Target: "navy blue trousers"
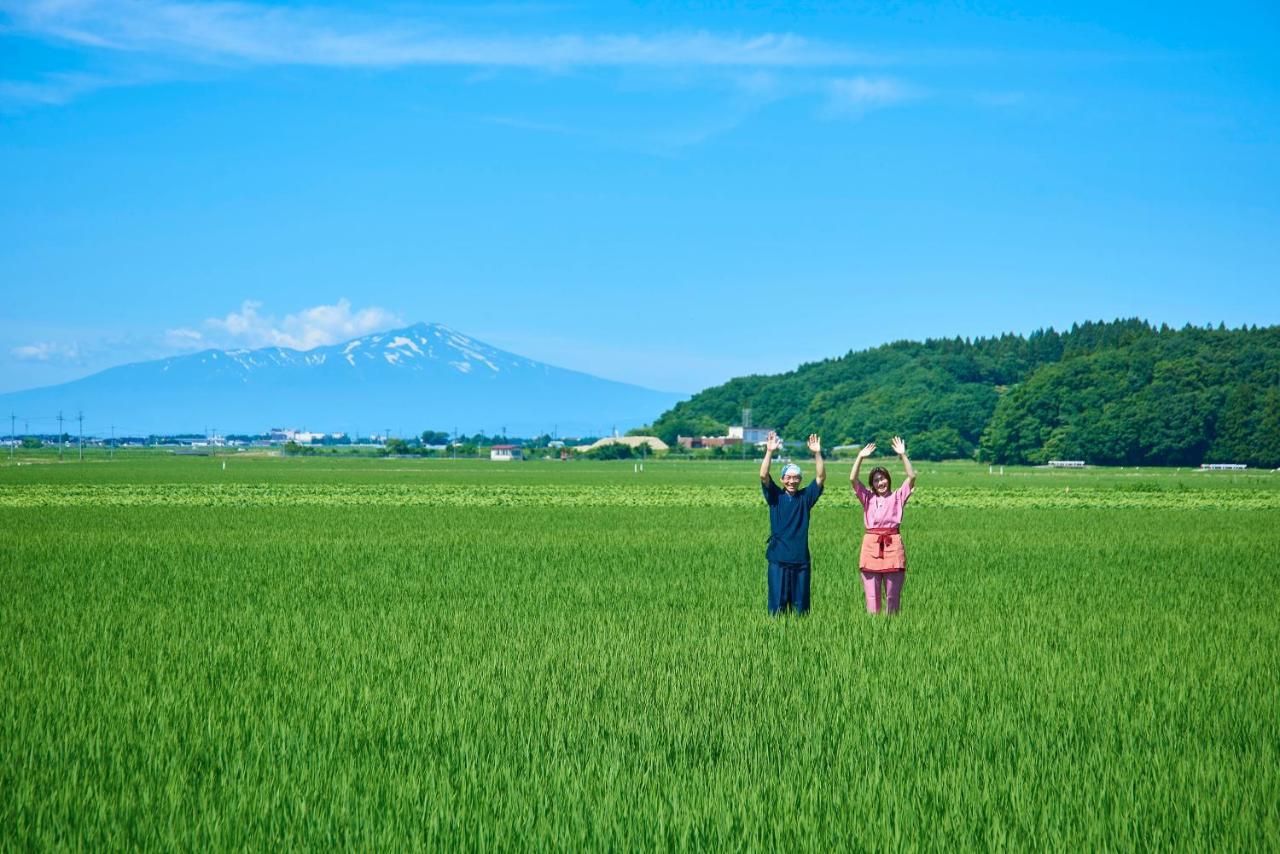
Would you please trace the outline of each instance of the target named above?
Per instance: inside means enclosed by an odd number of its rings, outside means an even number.
[[[768,565],[768,609],[770,616],[791,609],[800,614],[806,614],[810,606],[810,564],[779,563],[770,561]]]

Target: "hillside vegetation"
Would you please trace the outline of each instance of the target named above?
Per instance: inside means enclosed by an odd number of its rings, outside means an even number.
[[[998,463],[1042,463],[1052,459],[1082,459],[1091,463],[1123,465],[1196,465],[1206,461],[1237,462],[1260,466],[1280,466],[1280,327],[1238,329],[1153,326],[1139,319],[1074,324],[1069,331],[1039,330],[1026,337],[1009,334],[991,338],[902,341],[802,366],[782,375],[741,377],[706,390],[666,412],[652,426],[655,433],[669,443],[680,435],[710,434],[738,421],[743,406],[751,406],[755,424],[774,426],[788,439],[819,431],[828,445],[876,441],[886,446],[892,433],[908,437],[912,455],[925,459],[977,458]]]

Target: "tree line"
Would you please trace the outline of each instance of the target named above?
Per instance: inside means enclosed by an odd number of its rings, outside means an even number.
[[[1044,328],[1026,336],[1007,334],[990,338],[901,341],[801,366],[785,374],[745,376],[706,390],[665,412],[649,429],[671,445],[678,435],[721,435],[750,405],[754,423],[774,427],[787,437],[819,432],[828,444],[885,443],[895,432],[909,437],[912,456],[924,459],[972,458],[1004,464],[1040,464],[1053,459],[1080,459],[1100,465],[1197,465],[1203,462],[1235,462],[1268,467],[1280,466],[1280,327],[1157,327],[1137,318],[1076,324],[1064,332]]]

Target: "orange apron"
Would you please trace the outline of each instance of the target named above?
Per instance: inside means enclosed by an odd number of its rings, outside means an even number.
[[[906,569],[905,552],[898,527],[867,529],[862,540],[859,563],[861,571],[874,572],[893,572]]]

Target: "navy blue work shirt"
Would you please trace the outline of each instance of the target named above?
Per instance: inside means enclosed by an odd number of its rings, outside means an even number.
[[[810,564],[810,554],[808,544],[808,533],[811,509],[818,501],[824,489],[815,479],[793,496],[785,492],[771,477],[761,482],[762,491],[769,507],[770,533],[766,556],[769,561],[779,563]]]

